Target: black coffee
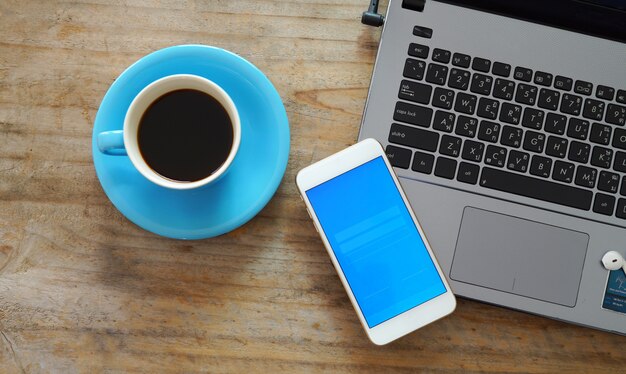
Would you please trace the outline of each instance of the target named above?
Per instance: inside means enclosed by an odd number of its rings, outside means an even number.
[[[183,89],[170,92],[160,97],[149,106],[141,118],[138,130],[138,143],[142,157],[153,170],[162,176],[172,180],[190,182],[203,179],[214,173],[226,160],[232,148],[234,135],[231,120],[226,110],[215,98],[201,91],[190,89]]]

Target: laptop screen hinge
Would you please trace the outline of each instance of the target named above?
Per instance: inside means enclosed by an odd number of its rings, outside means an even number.
[[[403,8],[416,11],[422,12],[424,9],[425,4],[425,0],[403,0],[402,5]]]

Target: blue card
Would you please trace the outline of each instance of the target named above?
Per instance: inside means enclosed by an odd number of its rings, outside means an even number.
[[[626,275],[622,269],[610,271],[606,289],[603,304],[603,308],[612,310],[623,313],[626,313]]]

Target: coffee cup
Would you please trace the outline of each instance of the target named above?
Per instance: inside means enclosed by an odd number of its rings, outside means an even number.
[[[97,137],[98,148],[103,154],[120,157],[128,156],[135,169],[151,182],[166,188],[181,190],[198,188],[218,180],[225,174],[235,158],[241,139],[241,126],[238,111],[231,97],[216,83],[200,76],[188,74],[179,74],[164,77],[152,82],[136,95],[126,112],[122,130],[100,132]]]

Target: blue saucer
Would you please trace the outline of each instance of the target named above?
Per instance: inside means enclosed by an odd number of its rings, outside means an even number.
[[[106,94],[96,116],[92,139],[92,150],[96,173],[107,196],[119,211],[137,225],[156,234],[177,239],[195,239],[208,238],[226,233],[244,224],[257,214],[268,202],[278,187],[286,169],[290,145],[288,118],[279,95],[265,75],[248,61],[234,54],[218,48],[198,45],[184,45],[162,49],[144,57],[125,70],[112,85]],[[127,156],[107,156],[99,151],[96,142],[97,134],[103,131],[122,129],[125,114],[133,98],[148,84],[164,76],[183,73],[203,76],[220,85],[230,96],[239,110],[242,134],[240,148],[233,162],[225,175],[214,183],[197,190],[170,190],[151,183],[136,170]]]

